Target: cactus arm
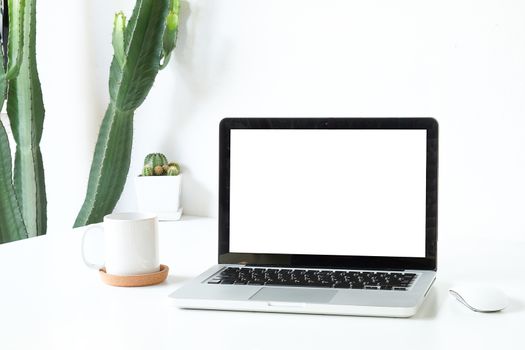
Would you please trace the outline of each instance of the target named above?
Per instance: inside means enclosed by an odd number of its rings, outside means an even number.
[[[129,167],[133,133],[133,112],[123,112],[116,110],[113,104],[110,104],[104,118],[101,126],[89,177],[88,188],[84,203],[75,222],[74,227],[83,226],[92,223],[101,221],[104,215],[112,211],[117,202],[124,187],[126,177]]]
[[[13,2],[13,0],[8,0],[8,8],[9,24],[11,28],[16,30],[9,30],[8,50],[9,54],[7,75],[6,80],[10,80],[18,74],[22,58],[22,53],[24,37],[23,34],[22,27],[24,20],[24,16],[25,0],[21,0]]]
[[[115,104],[117,109],[124,111],[136,110],[144,101],[152,86],[160,66],[159,60],[162,50],[162,39],[168,8],[168,0],[138,0],[124,34],[124,40],[126,48],[126,68],[121,70],[119,65],[112,62],[110,73],[110,82],[109,86],[111,99]]]
[[[125,184],[130,162],[133,128],[133,117],[135,109],[143,102],[152,86],[159,67],[159,59],[162,48],[162,35],[168,8],[168,2],[164,0],[137,0],[133,13],[124,31],[125,66],[121,66],[116,55],[111,62],[109,88],[111,101],[104,117],[98,137],[89,177],[88,186],[84,202],[75,222],[74,227],[86,225],[102,221],[104,216],[113,210],[121,194]]]
[[[10,151],[6,130],[0,120],[0,244],[16,240],[27,238],[27,234],[20,209],[18,203],[12,181],[11,162],[12,161]]]
[[[15,190],[12,181],[12,162],[9,142],[6,131],[3,124],[0,119],[0,244],[11,241],[26,238],[27,234],[20,209],[17,202]],[[0,71],[0,111],[2,108],[5,100],[6,80],[6,76],[3,67],[3,54],[0,48],[0,61],[2,64]]]
[[[22,30],[27,39],[23,41],[21,62],[17,76],[12,79],[9,84],[7,109],[16,145],[14,173],[14,187],[27,231],[29,237],[45,234],[47,222],[46,211],[46,199],[42,159],[39,144],[42,135],[44,116],[45,112],[36,64],[36,54],[35,49],[36,29],[35,10],[36,0],[26,0],[24,4],[24,12]],[[20,42],[10,42],[12,52],[18,52]],[[17,27],[11,28],[11,34],[17,31]],[[22,4],[14,0],[14,4]]]
[[[168,15],[166,19],[166,24],[163,41],[162,63],[160,67],[161,70],[165,68],[169,62],[171,55],[171,53],[175,47],[178,33],[179,19],[179,14],[180,4],[179,0],[170,0],[170,7]]]
[[[121,68],[123,68],[126,62],[125,52],[124,35],[125,30],[126,26],[126,18],[122,12],[119,12],[115,14],[113,34],[112,39],[112,43],[114,51],[115,56]]]

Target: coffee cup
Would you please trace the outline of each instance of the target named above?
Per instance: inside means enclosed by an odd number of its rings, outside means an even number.
[[[106,273],[112,275],[128,276],[146,274],[160,271],[158,240],[158,220],[156,215],[152,214],[128,212],[130,213],[118,213],[106,215],[102,224],[98,224],[88,228],[84,233],[82,240],[82,258],[88,267],[96,269],[100,269],[105,268]],[[86,259],[86,237],[95,230],[103,230],[105,252],[104,253],[104,264],[99,264],[93,263]]]

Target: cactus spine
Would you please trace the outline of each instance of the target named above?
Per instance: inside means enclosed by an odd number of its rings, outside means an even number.
[[[154,175],[159,176],[163,175],[164,174],[164,170],[162,166],[160,165],[158,165],[154,167]]]
[[[111,64],[109,84],[110,102],[100,129],[91,167],[86,197],[74,225],[76,227],[102,221],[103,217],[113,210],[123,190],[129,168],[132,142],[134,112],[144,101],[152,86],[155,78],[161,66],[161,62],[165,62],[175,45],[167,46],[163,42],[171,36],[175,41],[178,26],[169,26],[173,21],[167,23],[167,15],[178,14],[179,0],[137,0],[131,17],[127,25],[125,16],[120,12],[115,15],[113,34],[114,57]]]

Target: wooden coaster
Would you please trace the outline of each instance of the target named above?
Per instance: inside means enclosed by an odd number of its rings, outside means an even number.
[[[148,274],[125,276],[113,275],[107,274],[105,268],[101,268],[99,271],[100,276],[103,282],[109,285],[123,287],[133,287],[148,286],[158,284],[166,280],[169,271],[169,267],[161,264],[160,267],[160,271]]]

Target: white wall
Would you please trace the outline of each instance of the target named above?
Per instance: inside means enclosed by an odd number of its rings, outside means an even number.
[[[61,0],[39,0],[37,4],[37,60],[46,112],[41,147],[43,157],[46,180],[46,189],[48,200],[48,233],[67,230],[72,226],[86,190],[85,186],[100,116],[98,112],[101,102],[94,97],[94,91],[102,88],[94,78],[91,70],[94,51],[89,45],[89,31],[93,24],[88,24],[85,9],[86,5],[81,2]]]
[[[138,173],[144,154],[159,150],[182,164],[184,171],[184,205],[186,213],[215,216],[217,207],[218,123],[222,117],[266,116],[271,117],[398,117],[431,116],[440,120],[440,231],[441,235],[462,234],[493,234],[511,238],[523,235],[524,225],[520,218],[525,209],[525,165],[525,2],[504,0],[482,1],[417,1],[274,0],[258,1],[236,0],[203,0],[183,2],[180,38],[173,61],[160,74],[146,101],[136,113],[134,146],[130,177]],[[114,12],[123,8],[129,14],[134,1],[91,1],[39,0],[38,19],[38,57],[47,111],[43,147],[48,189],[50,231],[65,229],[72,224],[83,198],[91,156],[99,124],[108,100],[107,81],[112,52],[110,39]],[[132,181],[128,182],[118,210],[134,209]],[[266,171],[272,171],[272,164],[264,164]]]

